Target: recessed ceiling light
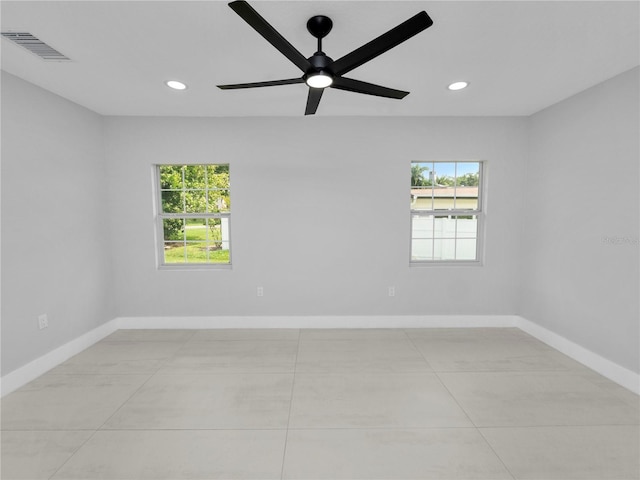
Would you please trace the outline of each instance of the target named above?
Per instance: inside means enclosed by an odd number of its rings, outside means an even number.
[[[463,89],[467,87],[468,86],[468,82],[460,81],[459,82],[455,82],[449,85],[448,88],[450,90],[454,91]]]
[[[187,85],[179,81],[174,80],[170,80],[170,81],[165,82],[167,86],[173,89],[178,90],[185,90],[187,87]]]

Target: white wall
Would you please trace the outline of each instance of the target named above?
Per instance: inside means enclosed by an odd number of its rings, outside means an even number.
[[[523,224],[523,282],[521,312],[523,316],[622,366],[636,372],[640,372],[639,251],[639,176],[640,170],[639,123],[639,69],[635,68],[536,114],[531,118],[526,190],[526,220]]]
[[[252,118],[236,119],[107,117],[106,138],[114,255],[115,293],[117,316],[325,315],[516,314],[518,283],[519,216],[526,145],[526,120],[514,118],[299,118]],[[229,162],[231,166],[232,236],[233,269],[221,271],[160,271],[156,269],[152,185],[153,163]],[[415,160],[477,160],[487,160],[488,188],[485,261],[483,267],[409,268],[409,207],[410,161]],[[396,286],[396,297],[388,297],[387,286]],[[264,297],[256,297],[256,286],[264,286]]]
[[[2,78],[2,373],[9,372],[115,317],[156,316],[518,314],[633,371],[639,371],[638,177],[639,173],[638,68],[527,118],[325,118],[321,117],[230,119],[178,118],[105,118],[3,72]],[[233,269],[220,271],[157,271],[152,206],[152,164],[169,162],[218,162],[231,163]],[[473,160],[487,160],[486,247],[483,267],[413,268],[408,266],[409,248],[408,180],[411,160]],[[49,313],[50,327],[39,332],[36,315]],[[396,286],[396,297],[387,297],[387,286]],[[264,286],[265,297],[256,297],[256,286]]]
[[[9,372],[115,317],[156,316],[518,314],[635,372],[639,364],[638,259],[638,72],[636,68],[529,118],[256,118],[238,119],[102,117],[3,72],[2,81],[2,373]],[[233,269],[220,271],[157,271],[154,247],[152,164],[169,163],[227,162],[231,164]],[[486,247],[483,267],[409,268],[409,173],[411,160],[487,160]],[[49,313],[50,327],[39,332],[36,319],[39,313]],[[387,297],[387,286],[396,286],[396,297]],[[256,297],[256,286],[264,286],[265,297]]]
[[[83,334],[113,317],[108,229],[107,194],[104,164],[103,119],[98,115],[13,76],[2,72],[2,360],[2,374],[7,373]],[[38,330],[37,315],[48,313],[49,328]]]

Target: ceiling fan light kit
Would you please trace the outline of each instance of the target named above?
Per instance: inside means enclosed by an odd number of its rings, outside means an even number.
[[[306,83],[309,88],[305,115],[315,114],[325,88],[335,88],[352,92],[396,99],[403,99],[409,92],[398,90],[344,77],[345,74],[391,49],[431,26],[433,22],[424,10],[404,22],[357,49],[334,61],[322,51],[322,40],[331,30],[334,22],[328,17],[318,14],[307,21],[307,29],[311,35],[317,38],[317,51],[307,59],[244,0],[229,2],[230,7],[245,21],[303,72],[302,77],[280,80],[236,84],[218,85],[221,89],[240,89]]]
[[[325,88],[330,86],[333,82],[333,78],[330,74],[320,71],[322,72],[315,73],[309,76],[305,75],[305,81],[308,86],[312,88]]]

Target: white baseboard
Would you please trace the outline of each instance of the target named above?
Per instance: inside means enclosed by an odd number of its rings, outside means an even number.
[[[428,315],[426,316],[232,316],[210,317],[122,317],[118,319],[120,329],[205,329],[228,328],[433,328],[516,327],[582,364],[633,392],[640,395],[640,375],[617,364],[543,327],[517,315]]]
[[[117,319],[114,319],[90,331],[21,367],[7,374],[0,379],[0,396],[4,396],[25,385],[53,368],[86,349],[117,330]]]
[[[210,317],[118,317],[17,369],[0,379],[0,395],[4,396],[26,384],[94,344],[119,329],[213,329],[236,328],[482,328],[497,328],[516,327],[640,396],[640,375],[598,355],[543,327],[517,315],[431,315],[429,316],[232,316]]]
[[[605,358],[559,335],[541,326],[522,317],[517,317],[515,325],[528,334],[534,337],[607,378],[640,396],[640,375]]]
[[[396,328],[463,328],[486,327],[514,327],[519,318],[514,315],[432,315],[428,316],[227,316],[195,317],[121,317],[117,319],[119,329],[207,329],[242,328]]]

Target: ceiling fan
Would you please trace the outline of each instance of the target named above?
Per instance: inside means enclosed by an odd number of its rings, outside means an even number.
[[[278,32],[245,0],[237,0],[228,4],[236,13],[303,72],[301,77],[279,80],[236,84],[218,85],[221,89],[240,89],[306,83],[309,87],[305,115],[315,114],[325,88],[329,87],[359,93],[397,99],[403,99],[409,92],[389,88],[345,77],[343,75],[398,45],[431,26],[433,22],[426,12],[422,11],[392,29],[353,51],[334,61],[322,51],[322,39],[332,30],[333,22],[329,17],[318,15],[311,17],[307,23],[307,28],[311,35],[317,38],[317,51],[307,59]]]

